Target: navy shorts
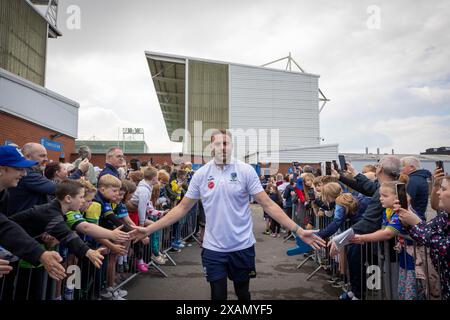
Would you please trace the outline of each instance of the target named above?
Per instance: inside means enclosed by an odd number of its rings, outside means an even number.
[[[249,247],[249,248],[233,252],[218,252],[207,249],[203,249],[201,254],[204,273],[208,282],[212,282],[227,277],[233,281],[240,282],[249,281],[250,278],[256,277],[255,256],[255,250],[254,246]]]

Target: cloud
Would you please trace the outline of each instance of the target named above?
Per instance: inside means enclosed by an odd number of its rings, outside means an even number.
[[[105,135],[115,139],[115,127],[122,123],[144,127],[151,151],[164,151],[180,145],[169,142],[144,55],[145,50],[158,51],[240,63],[259,65],[286,55],[290,52],[306,71],[320,75],[320,86],[330,100],[321,115],[321,134],[327,143],[340,143],[340,151],[363,151],[366,146],[370,148],[390,148],[416,153],[424,150],[431,141],[450,145],[450,138],[429,139],[430,135],[445,132],[445,121],[416,128],[421,122],[408,125],[407,119],[441,119],[450,113],[449,94],[450,72],[448,61],[450,54],[450,20],[450,3],[446,1],[421,2],[399,1],[376,1],[381,11],[380,30],[367,29],[367,8],[373,1],[271,1],[267,0],[225,1],[194,0],[190,1],[133,1],[128,4],[115,0],[74,0],[69,3],[79,5],[82,13],[82,30],[68,30],[65,25],[67,3],[62,2],[60,25],[64,35],[58,39],[49,41],[49,51],[47,81],[48,87],[81,103],[81,109],[112,110],[117,118]],[[84,111],[80,111],[80,135],[89,136],[103,130],[93,122],[89,126],[81,123],[88,120]],[[393,122],[402,124],[402,129],[376,131]]]

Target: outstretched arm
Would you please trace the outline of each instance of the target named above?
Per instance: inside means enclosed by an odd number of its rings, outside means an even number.
[[[264,212],[266,212],[274,219],[279,223],[295,233],[306,243],[312,246],[313,248],[318,249],[325,246],[325,241],[313,233],[318,231],[316,230],[305,230],[300,227],[284,213],[280,206],[270,199],[270,197],[263,191],[260,192],[253,195],[255,199],[263,208]]]
[[[375,232],[369,234],[355,235],[351,241],[351,242],[355,243],[360,244],[367,242],[379,242],[389,240],[396,236],[399,233],[390,228],[389,227],[382,230],[379,230]]]
[[[198,200],[187,198],[189,197],[185,196],[178,205],[168,212],[164,217],[153,223],[144,228],[140,227],[134,227],[142,233],[149,235],[159,230],[167,227],[173,224],[178,221],[185,216]]]

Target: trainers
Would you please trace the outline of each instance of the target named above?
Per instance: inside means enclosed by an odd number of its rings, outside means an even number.
[[[113,298],[113,293],[108,291],[104,291],[104,292],[100,294],[100,296],[102,299],[109,300]]]
[[[118,291],[115,291],[113,294],[112,300],[127,300],[121,296],[120,295]]]
[[[177,242],[175,241],[171,243],[172,250],[173,249],[177,251],[177,252],[181,251],[180,249],[184,248]]]
[[[123,273],[124,271],[124,266],[123,264],[119,264],[117,267],[117,273]]]
[[[110,292],[114,295],[113,296],[116,294],[120,296],[120,297],[124,297],[129,293],[125,290],[120,289],[114,290],[114,288],[113,287],[109,287],[105,290],[108,292]]]
[[[154,262],[160,265],[164,265],[166,263],[166,259],[165,261],[164,258],[160,255],[158,256],[153,256],[152,259]]]
[[[137,268],[140,272],[144,273],[148,272],[148,268],[147,264],[143,263],[139,263],[137,264]]]
[[[179,248],[181,248],[181,249],[186,247],[186,244],[182,242],[184,241],[179,240],[176,242]]]
[[[266,235],[270,235],[271,234],[269,230],[267,230],[262,233],[262,234]]]

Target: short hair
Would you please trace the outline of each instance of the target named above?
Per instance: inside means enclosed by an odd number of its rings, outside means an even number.
[[[76,197],[80,192],[80,190],[84,188],[82,184],[78,181],[74,180],[66,180],[57,184],[55,193],[56,197],[59,201],[63,201],[66,196]]]
[[[365,168],[366,170],[366,172],[371,172],[376,173],[376,167],[374,165],[368,164],[369,165],[365,165],[363,168],[363,172],[364,170]]]
[[[422,168],[421,163],[419,159],[413,156],[407,156],[400,159],[402,164],[412,166],[416,168],[416,169],[420,169]]]
[[[78,180],[77,181],[84,187],[85,191],[85,194],[98,192],[95,186],[87,180],[83,178],[82,178]]]
[[[401,168],[401,162],[399,158],[395,156],[391,155],[386,155],[388,156],[384,156],[379,162],[378,165],[383,169],[383,173],[391,177],[392,179],[397,180],[400,174]]]
[[[125,191],[126,194],[130,194],[135,192],[137,188],[135,183],[132,181],[125,179],[121,179],[121,191]]]
[[[179,178],[183,177],[187,175],[186,171],[185,171],[181,169],[179,169],[178,171],[177,169],[176,177]]]
[[[121,186],[121,180],[116,177],[110,174],[106,174],[101,177],[98,182],[98,187],[101,188],[101,187],[106,188],[120,188]]]
[[[342,188],[340,184],[335,182],[330,182],[326,184],[325,184],[322,190],[322,195],[323,199],[328,198],[336,199],[338,196],[342,194]]]
[[[109,148],[106,154],[106,158],[110,158],[112,155],[113,157],[113,155],[116,150],[121,150],[122,152],[122,149],[120,147],[116,146]]]
[[[162,181],[166,183],[169,183],[170,177],[169,173],[167,171],[163,170],[159,170],[158,173],[158,181]]]
[[[142,180],[144,179],[144,173],[141,171],[132,171],[128,173],[128,178],[136,184],[137,184]]]
[[[211,144],[214,140],[214,137],[217,135],[225,135],[229,136],[230,139],[232,139],[232,135],[230,131],[226,129],[214,129],[212,132],[210,142],[211,140]]]
[[[89,147],[90,146],[85,145],[79,147],[78,153],[80,157],[87,157],[90,153],[91,155],[91,151]]]
[[[44,172],[45,177],[51,180],[53,180],[55,177],[56,173],[60,170],[61,170],[61,163],[59,162],[51,162],[46,165]]]
[[[156,177],[158,172],[156,168],[150,166],[145,169],[143,173],[144,175],[144,179],[147,180],[151,180],[155,177]]]

